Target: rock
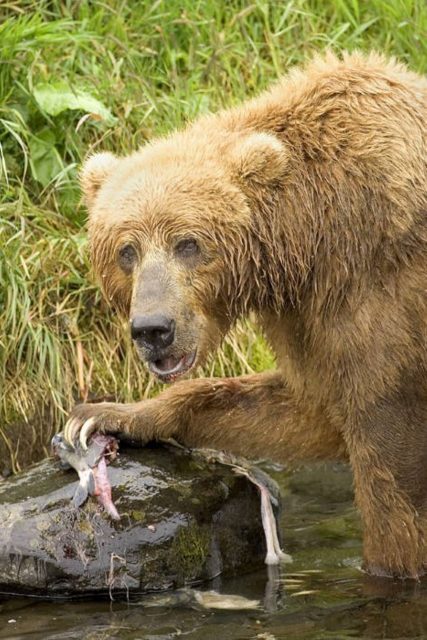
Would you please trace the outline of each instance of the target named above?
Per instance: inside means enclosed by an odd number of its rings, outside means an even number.
[[[266,550],[260,514],[260,500],[257,490],[246,478],[235,475],[229,467],[219,464],[209,464],[177,449],[155,447],[142,449],[122,450],[119,461],[108,468],[115,503],[121,515],[120,522],[112,521],[93,497],[82,508],[76,510],[70,502],[76,487],[77,475],[71,471],[61,471],[55,461],[45,460],[22,474],[3,481],[0,485],[0,591],[4,593],[32,594],[50,597],[89,594],[125,594],[129,592],[141,593],[192,584],[218,576],[242,573],[262,565]]]

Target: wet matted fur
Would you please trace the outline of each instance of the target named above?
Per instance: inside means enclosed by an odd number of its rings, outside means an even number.
[[[170,380],[203,362],[238,318],[253,310],[277,355],[278,371],[232,379],[181,380],[154,399],[131,405],[81,405],[75,408],[69,434],[75,434],[90,417],[90,427],[125,433],[141,440],[172,436],[191,446],[210,446],[249,456],[269,456],[279,460],[347,457],[353,469],[356,499],[363,520],[365,568],[378,575],[420,576],[427,565],[427,379],[426,375],[427,303],[427,81],[398,64],[375,54],[367,56],[356,53],[337,58],[329,53],[292,72],[270,90],[238,107],[201,118],[183,130],[153,142],[125,159],[105,153],[90,157],[82,171],[82,185],[90,215],[89,230],[93,264],[108,299],[132,319],[152,313],[173,319],[174,342],[159,352],[136,339],[139,354],[162,379]]]

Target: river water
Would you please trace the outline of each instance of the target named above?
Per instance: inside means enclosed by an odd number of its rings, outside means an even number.
[[[266,568],[248,575],[226,580],[217,579],[209,585],[199,585],[198,589],[214,589],[224,594],[234,594],[260,600],[260,608],[249,611],[215,611],[184,604],[176,594],[150,595],[131,602],[87,601],[50,602],[18,598],[0,598],[0,639],[56,640],[165,640],[177,638],[196,640],[272,640],[286,638],[308,639],[392,639],[427,638],[427,584],[386,580],[369,579],[360,571],[361,551],[360,521],[352,503],[351,475],[346,465],[308,465],[288,472],[268,469],[281,485],[283,497],[282,526],[286,551],[293,555],[293,565],[285,565],[280,571]]]

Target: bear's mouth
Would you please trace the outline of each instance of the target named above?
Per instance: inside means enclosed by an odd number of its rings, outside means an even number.
[[[192,352],[184,355],[180,357],[170,356],[156,360],[152,360],[147,364],[151,372],[164,382],[171,382],[188,371],[194,364],[196,357],[196,349]]]

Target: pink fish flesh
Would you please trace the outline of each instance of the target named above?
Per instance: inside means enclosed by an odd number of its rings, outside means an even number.
[[[106,458],[102,456],[97,466],[93,468],[95,483],[95,488],[94,495],[96,495],[99,502],[112,519],[116,520],[120,520],[120,516],[113,502],[111,486],[108,478]]]

